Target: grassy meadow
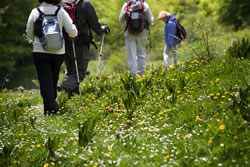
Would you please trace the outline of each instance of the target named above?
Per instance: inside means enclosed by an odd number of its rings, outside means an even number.
[[[178,50],[180,56],[178,65],[167,68],[163,67],[160,60],[155,61],[153,68],[149,62],[145,76],[133,78],[128,72],[104,74],[96,81],[94,67],[90,65],[91,75],[87,76],[81,84],[82,98],[82,106],[80,102],[80,98],[78,94],[69,100],[66,93],[58,93],[58,104],[61,111],[56,115],[47,117],[43,115],[42,100],[38,90],[27,90],[23,92],[1,92],[0,97],[0,166],[32,166],[39,167],[58,166],[62,167],[77,166],[103,167],[110,166],[166,167],[171,166],[250,166],[250,118],[249,103],[250,99],[249,74],[249,40],[244,42],[243,37],[249,36],[249,29],[241,32],[223,36],[217,40],[213,38],[201,38],[200,42],[185,44]],[[240,39],[234,43],[230,44],[233,38]]]

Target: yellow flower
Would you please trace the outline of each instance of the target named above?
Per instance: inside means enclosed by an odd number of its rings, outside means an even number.
[[[74,137],[70,137],[71,141],[72,140],[76,139]]]
[[[209,95],[212,97],[215,95],[212,93]]]
[[[162,117],[158,118],[161,120],[164,118]]]
[[[55,163],[53,162],[50,163],[52,164],[50,165],[55,166]]]
[[[198,116],[196,116],[196,120],[199,121],[200,119],[200,117]]]
[[[210,144],[212,144],[213,140],[212,142],[212,139],[209,139],[208,142]]]
[[[161,115],[165,112],[162,111],[158,113],[160,114],[158,115]]]
[[[42,146],[39,144],[37,144],[36,147],[38,147],[38,148]]]
[[[184,136],[184,140],[186,140],[188,137],[189,136]]]
[[[216,93],[217,96],[220,96],[220,93]]]
[[[18,136],[22,136],[24,134],[20,133],[19,132]]]
[[[111,151],[112,151],[112,147],[109,147],[108,150]]]
[[[25,157],[29,158],[32,156],[28,155]]]
[[[169,157],[171,156],[167,155],[166,154],[165,159],[169,159]]]
[[[216,119],[217,122],[220,122],[220,119]]]
[[[234,140],[237,140],[238,138],[238,136],[234,136]]]
[[[224,130],[225,128],[225,126],[223,124],[219,126],[219,130]]]
[[[168,110],[168,112],[173,110],[171,109],[166,109],[167,112]]]
[[[210,122],[208,125],[209,129],[211,126]]]
[[[224,104],[224,101],[219,102],[222,104]]]
[[[49,165],[50,164],[46,163],[45,162],[44,167],[48,167]]]
[[[4,99],[0,98],[0,102],[4,101],[2,100]]]
[[[155,156],[159,155],[157,154],[159,153],[154,153]]]

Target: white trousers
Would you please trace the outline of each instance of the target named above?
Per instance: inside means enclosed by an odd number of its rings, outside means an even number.
[[[135,38],[126,38],[126,46],[128,63],[129,69],[132,75],[136,76],[136,74],[139,74],[141,76],[145,74],[145,70],[146,54],[146,37],[139,37]]]
[[[173,64],[177,64],[178,54],[177,56],[176,48],[175,46],[171,47],[168,47],[165,45],[163,54],[164,64],[165,67],[169,67],[169,55],[171,51],[173,56],[173,62],[172,60]]]

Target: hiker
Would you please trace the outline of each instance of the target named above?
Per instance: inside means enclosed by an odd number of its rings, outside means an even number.
[[[125,27],[125,33],[124,33],[126,45],[127,56],[129,69],[131,74],[134,76],[138,75],[143,76],[145,73],[146,51],[147,29],[149,26],[153,24],[153,20],[154,18],[151,12],[148,4],[142,0],[128,0],[130,1],[124,3],[121,10],[119,18],[120,23],[124,25]],[[139,4],[140,6],[140,3],[144,3],[139,8],[143,7],[142,13],[140,14],[134,14],[137,15],[142,16],[142,21],[139,20],[140,24],[143,24],[141,25],[140,25],[139,29],[135,30],[132,28],[135,27],[131,24],[134,22],[130,20],[132,14],[128,12],[132,11],[133,5],[130,4]]]
[[[34,34],[35,28],[35,23],[38,18],[40,14],[37,8],[34,8],[31,12],[26,27],[26,31],[27,37],[33,45],[33,57],[37,73],[40,86],[40,93],[43,99],[44,107],[44,115],[51,115],[57,112],[56,104],[57,90],[57,84],[59,77],[59,71],[64,59],[65,49],[64,41],[62,37],[62,46],[57,50],[48,50],[44,49],[43,45],[40,38]],[[77,34],[77,30],[71,19],[66,11],[58,7],[57,4],[59,4],[61,0],[38,0],[40,3],[39,10],[45,14],[49,14],[53,15],[56,13],[59,25],[61,31],[59,31],[62,36],[62,29],[63,27],[70,37],[75,37]]]
[[[173,64],[177,64],[177,57],[178,57],[176,49],[177,44],[181,43],[180,42],[176,36],[176,32],[177,30],[175,20],[175,16],[170,13],[166,11],[161,11],[159,15],[158,19],[166,23],[164,30],[164,34],[165,44],[163,53],[164,65],[165,67],[169,67],[169,56],[170,52],[172,52],[173,58]]]
[[[92,40],[92,35],[91,30],[94,30],[95,33],[99,35],[103,35],[104,33],[108,34],[107,29],[108,29],[107,25],[101,26],[98,19],[96,12],[89,0],[78,0],[74,3],[76,4],[75,15],[75,23],[78,30],[80,34],[76,40],[74,40],[75,46],[76,58],[80,82],[85,78],[90,57],[89,52],[90,44],[94,44],[94,45],[98,49]],[[75,61],[72,44],[72,40],[66,39],[66,54],[65,61],[67,72],[62,83],[58,86],[59,90],[63,90],[68,93],[69,97],[73,95],[73,93],[79,93],[79,83],[77,77],[77,73],[75,65]]]

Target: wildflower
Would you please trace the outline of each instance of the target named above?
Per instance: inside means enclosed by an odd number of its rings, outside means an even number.
[[[217,122],[220,122],[220,119],[216,119]]]
[[[224,130],[225,128],[225,126],[223,124],[219,126],[219,130]]]
[[[155,156],[159,155],[157,154],[159,153],[154,153]]]
[[[220,96],[220,93],[216,93],[217,96]]]
[[[210,144],[212,144],[213,140],[212,142],[212,139],[209,139],[208,142]]]
[[[199,121],[200,119],[200,117],[198,116],[196,116],[196,120]]]
[[[39,147],[37,148],[41,147],[41,144],[37,144],[36,147]]]
[[[25,157],[29,158],[32,156],[28,155]]]
[[[161,120],[164,118],[162,117],[158,118]]]
[[[158,113],[160,114],[158,115],[161,115],[165,112],[162,111]]]
[[[224,101],[219,102],[222,104],[224,104]]]
[[[173,110],[171,109],[166,109],[166,111],[170,112],[171,111]]]
[[[4,101],[2,100],[4,99],[0,98],[0,102]]]
[[[109,147],[108,150],[111,151],[112,151],[112,147]]]
[[[186,140],[188,137],[189,136],[184,136],[184,140]]]
[[[76,139],[74,137],[70,137],[71,141],[72,140]]]
[[[48,167],[50,165],[47,163],[45,163],[43,167]]]
[[[212,97],[215,95],[212,93],[209,95]]]
[[[210,122],[208,125],[209,129],[211,126]]]
[[[234,140],[237,140],[238,138],[238,136],[234,136]]]
[[[22,136],[24,134],[20,133],[19,132],[18,136]]]
[[[212,84],[210,85],[214,85],[214,82],[213,81],[209,82]]]
[[[168,159],[169,159],[169,157],[171,156],[167,155],[163,158]]]
[[[220,79],[218,77],[215,81],[216,83],[220,81]]]

